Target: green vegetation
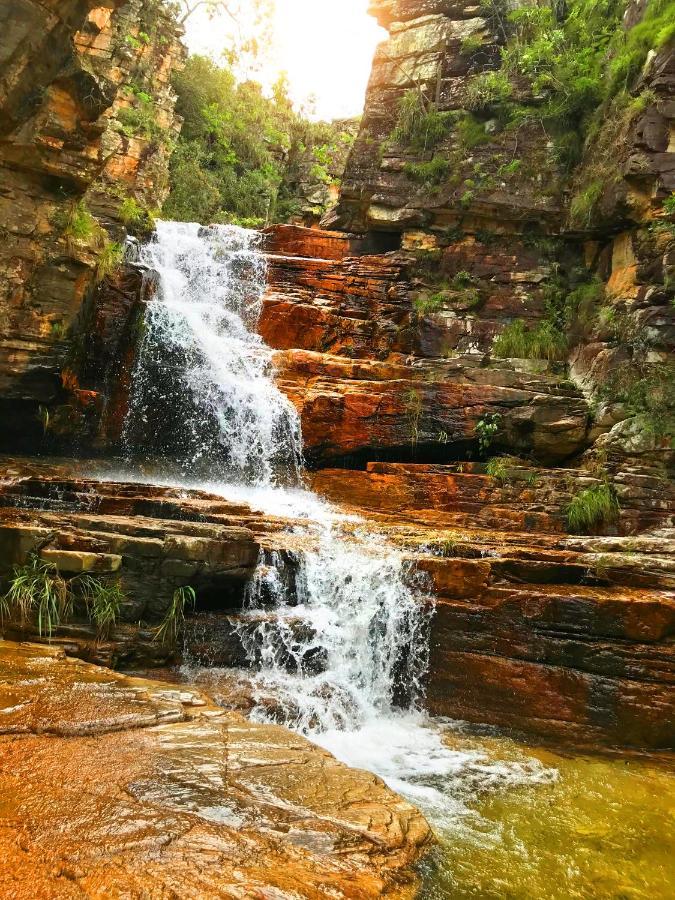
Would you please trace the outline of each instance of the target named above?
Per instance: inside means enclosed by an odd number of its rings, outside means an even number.
[[[510,478],[510,474],[509,457],[495,457],[488,460],[486,467],[486,474],[503,484],[507,482]]]
[[[611,486],[607,482],[583,490],[572,499],[565,511],[569,530],[575,533],[589,533],[616,520],[619,510],[617,498]]]
[[[450,279],[446,278],[434,282],[434,292],[424,291],[417,295],[413,301],[413,307],[418,315],[424,315],[435,312],[446,306],[457,306],[466,311],[474,309],[484,300],[479,286],[481,281],[465,271],[460,271]]]
[[[441,156],[434,156],[431,161],[418,163],[409,162],[405,164],[404,169],[405,174],[412,180],[423,184],[427,187],[435,186],[440,183],[446,178],[450,168],[450,160]]]
[[[476,433],[478,438],[479,450],[483,456],[493,443],[501,425],[501,416],[498,414],[488,414],[477,421],[476,428]]]
[[[121,202],[117,215],[124,226],[133,230],[143,232],[143,233],[152,231],[155,226],[155,214],[138,202],[135,197],[127,197]]]
[[[39,635],[51,637],[52,631],[72,614],[72,595],[65,580],[61,577],[55,567],[41,559],[36,555],[32,555],[26,564],[14,568],[8,592],[0,599],[0,619],[11,618],[18,616],[22,624],[35,616]]]
[[[96,278],[97,282],[103,281],[119,268],[124,259],[125,251],[124,245],[120,243],[106,241],[98,256],[96,270]]]
[[[665,199],[663,203],[663,208],[666,215],[670,216],[675,214],[675,191],[671,196]]]
[[[393,140],[417,150],[425,150],[433,148],[446,134],[453,117],[451,113],[442,113],[438,111],[435,104],[426,97],[420,88],[414,88],[407,91],[400,99],[397,122],[391,136]]]
[[[231,69],[218,66],[205,57],[191,56],[183,70],[174,77],[174,87],[178,96],[176,109],[185,121],[170,163],[170,194],[163,210],[164,217],[183,221],[228,222],[255,227],[274,221],[285,221],[298,212],[298,186],[305,161],[310,160],[312,176],[325,183],[331,182],[330,166],[335,157],[346,151],[352,138],[347,125],[310,122],[294,111],[283,80],[278,81],[271,98],[264,97],[261,86],[252,81],[238,83]]]
[[[64,236],[68,243],[84,243],[88,242],[98,235],[101,229],[97,221],[88,209],[84,200],[80,200],[72,203],[66,208],[65,216],[62,223]]]
[[[489,135],[485,132],[485,125],[470,113],[464,113],[457,121],[457,130],[460,144],[463,150],[471,150],[482,144],[489,143],[490,139]]]
[[[605,183],[601,178],[595,178],[582,189],[575,194],[570,205],[570,220],[573,225],[583,228],[589,227],[592,223],[594,213],[598,202],[603,194]]]
[[[634,353],[633,359],[630,365],[625,365],[611,373],[601,391],[600,396],[614,402],[623,403],[630,414],[639,418],[643,429],[658,439],[667,438],[675,441],[675,366],[672,362],[654,363],[648,362],[643,355]]]
[[[568,348],[568,342],[566,336],[552,322],[544,321],[529,329],[523,320],[515,320],[507,326],[495,339],[492,346],[492,354],[499,358],[541,359],[556,360],[565,358]]]
[[[77,585],[79,597],[85,602],[90,620],[95,624],[99,638],[105,638],[109,637],[119,618],[119,613],[125,598],[118,581],[105,581],[86,574],[72,580]]]
[[[511,97],[513,89],[507,73],[502,70],[479,73],[468,82],[465,97],[465,103],[467,108],[476,112],[487,112],[496,104],[502,104]]]
[[[195,605],[196,599],[196,594],[193,588],[189,586],[176,588],[173,594],[171,604],[162,622],[155,631],[155,640],[170,646],[175,646],[179,635],[184,628],[186,607]]]
[[[650,51],[662,47],[675,37],[675,2],[671,0],[651,0],[646,6],[642,20],[625,33],[617,34],[610,47],[612,57],[609,66],[610,83],[609,90],[612,95],[630,88],[641,73]]]
[[[108,637],[117,622],[120,610],[125,598],[118,583],[100,579],[88,574],[77,575],[69,580],[63,579],[55,566],[33,554],[24,565],[15,567],[6,593],[0,597],[0,620],[18,618],[23,625],[35,618],[40,636],[50,637],[57,626],[70,620],[76,601],[82,601],[86,607],[89,618],[96,626],[99,637]]]

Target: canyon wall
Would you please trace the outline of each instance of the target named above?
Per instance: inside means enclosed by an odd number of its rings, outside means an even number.
[[[50,433],[76,433],[101,400],[95,392],[82,390],[76,374],[84,335],[92,330],[90,302],[97,285],[120,266],[127,230],[142,232],[166,195],[168,154],[178,125],[169,77],[184,55],[177,28],[160,0],[58,0],[12,0],[0,10],[3,37],[0,111],[0,409],[3,445],[36,451]]]
[[[542,7],[459,3],[448,0],[375,0],[370,11],[390,33],[375,56],[360,132],[347,165],[338,206],[323,220],[327,227],[381,235],[382,246],[399,247],[418,259],[411,302],[417,311],[416,340],[420,356],[438,358],[468,351],[508,357],[551,357],[570,363],[570,377],[591,403],[588,444],[602,436],[602,453],[631,453],[663,462],[673,434],[673,404],[662,396],[673,390],[673,228],[675,77],[674,43],[655,34],[652,48],[633,51],[645,62],[620,90],[612,83],[634,27],[649,29],[657,4],[630,3],[622,19],[622,7],[607,6],[605,25],[616,37],[594,69],[580,72],[563,84],[572,97],[596,77],[597,101],[560,100],[545,75],[526,77],[527,59],[522,56],[516,74],[504,63],[516,42],[531,46],[541,73],[550,63],[531,33],[550,42],[568,41],[567,57],[575,58],[574,34],[564,17],[581,23],[581,48],[591,54],[595,35],[591,9],[578,2],[547,28],[517,16]],[[517,349],[536,336],[543,338],[539,349]]]

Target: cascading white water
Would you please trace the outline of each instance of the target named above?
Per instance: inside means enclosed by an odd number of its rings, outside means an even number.
[[[129,411],[124,438],[130,454],[168,454],[182,463],[186,475],[202,471],[212,476],[244,478],[251,483],[268,484],[278,480],[297,484],[302,455],[300,423],[294,407],[273,383],[271,352],[255,332],[266,282],[265,258],[258,248],[259,234],[235,226],[217,225],[206,227],[188,223],[158,222],[154,239],[141,248],[139,262],[160,275],[157,294],[146,310],[143,341],[133,376]]]
[[[271,352],[255,332],[265,285],[265,263],[256,234],[236,227],[159,222],[154,239],[141,250],[140,261],[159,275],[158,291],[148,305],[125,434],[130,457],[163,456],[180,461],[182,483],[203,488],[233,500],[243,500],[266,513],[305,521],[298,529],[307,546],[290,565],[278,555],[263,558],[247,595],[239,633],[252,666],[253,718],[278,720],[308,735],[346,762],[375,770],[394,787],[418,802],[432,819],[443,820],[467,811],[447,789],[447,777],[482,771],[482,755],[453,752],[443,744],[442,731],[417,708],[428,655],[429,600],[397,551],[340,513],[301,486],[301,431],[294,407],[274,384]],[[505,764],[491,773],[504,781],[541,777],[538,768],[520,774]]]

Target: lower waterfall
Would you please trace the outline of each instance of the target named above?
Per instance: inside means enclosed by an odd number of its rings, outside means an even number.
[[[130,462],[161,456],[177,461],[180,470],[167,478],[247,503],[269,515],[285,515],[302,522],[295,529],[307,543],[290,572],[286,561],[275,555],[263,556],[246,596],[240,636],[251,666],[247,677],[253,699],[252,718],[278,721],[304,734],[347,763],[372,770],[420,806],[432,821],[447,823],[469,814],[462,798],[466,784],[486,778],[507,783],[550,777],[533,759],[530,766],[508,762],[486,766],[481,752],[452,751],[444,742],[441,724],[432,721],[422,712],[423,681],[428,661],[429,625],[432,609],[423,583],[381,536],[369,535],[366,524],[347,517],[303,487],[300,422],[293,406],[275,385],[271,351],[255,331],[265,285],[265,259],[258,246],[259,234],[232,226],[159,222],[153,239],[140,250],[140,262],[158,275],[154,298],[148,302],[125,434]],[[191,676],[206,681],[219,673],[191,670]]]

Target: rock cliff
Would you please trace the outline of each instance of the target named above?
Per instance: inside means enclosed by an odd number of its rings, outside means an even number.
[[[159,0],[76,0],[36,2],[32,0],[12,0],[0,10],[3,38],[0,89],[0,313],[0,410],[4,443],[35,450],[48,429],[74,431],[93,397],[79,386],[74,370],[82,335],[90,330],[88,305],[96,284],[116,269],[124,252],[126,231],[147,228],[150,212],[160,207],[167,188],[167,163],[172,137],[178,125],[174,117],[170,75],[184,53],[175,24]]]

